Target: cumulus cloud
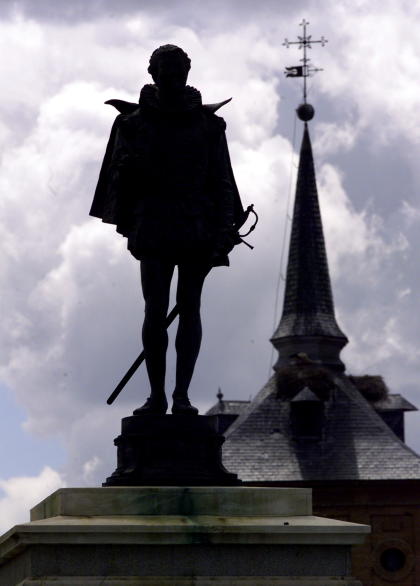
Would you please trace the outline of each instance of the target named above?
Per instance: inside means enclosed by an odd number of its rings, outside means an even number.
[[[348,151],[353,148],[357,137],[357,128],[348,122],[342,123],[332,123],[323,122],[316,124],[316,139],[314,143],[314,148],[317,155],[324,158],[336,154],[341,151]]]
[[[227,120],[231,154],[237,181],[245,203],[254,203],[261,217],[258,229],[251,238],[255,251],[242,247],[233,253],[231,269],[216,269],[207,280],[203,296],[204,341],[191,391],[202,411],[213,403],[219,385],[227,397],[247,398],[263,385],[269,373],[274,308],[281,257],[287,258],[284,231],[290,228],[288,197],[295,178],[300,125],[295,146],[282,126],[298,99],[296,80],[280,81],[284,66],[294,62],[296,54],[286,53],[280,41],[297,30],[302,4],[298,4],[280,19],[268,22],[265,14],[250,24],[245,17],[213,28],[209,10],[193,26],[152,11],[142,11],[127,2],[123,11],[111,19],[109,11],[99,9],[87,19],[62,20],[56,27],[57,15],[35,10],[21,3],[21,11],[0,24],[0,49],[11,58],[1,62],[0,74],[11,79],[11,99],[0,104],[0,144],[7,145],[0,160],[0,235],[2,242],[1,284],[4,309],[0,333],[0,375],[27,411],[26,430],[45,436],[61,434],[68,454],[64,475],[69,484],[98,484],[115,469],[115,450],[111,440],[118,434],[120,417],[128,414],[147,396],[148,384],[144,371],[138,373],[112,409],[103,403],[140,349],[141,299],[138,266],[125,249],[125,243],[113,228],[87,216],[114,111],[102,102],[111,97],[136,100],[141,84],[149,81],[145,68],[152,49],[169,40],[185,47],[193,59],[190,83],[202,90],[204,101],[213,102],[233,96],[234,100],[220,112]],[[410,318],[416,306],[414,293],[419,285],[410,270],[418,247],[418,205],[414,197],[406,197],[392,218],[383,207],[357,203],[342,154],[351,160],[367,135],[379,154],[384,143],[402,136],[417,149],[416,113],[409,124],[402,113],[413,115],[416,38],[405,42],[407,65],[398,73],[396,58],[389,62],[396,83],[385,93],[383,75],[389,53],[403,37],[407,20],[416,14],[387,3],[385,13],[396,22],[396,34],[381,54],[376,51],[379,32],[371,25],[379,8],[362,2],[336,5],[325,1],[310,26],[329,37],[329,47],[316,55],[327,71],[314,79],[313,94],[319,102],[319,113],[311,130],[318,167],[319,192],[339,320],[351,340],[345,357],[350,369],[361,371],[373,368],[390,376],[395,389],[407,388],[412,401],[419,395],[413,384],[419,338]],[[174,376],[173,330],[167,382],[170,393]],[[62,481],[64,476],[49,471],[46,475]],[[361,13],[370,25],[359,26]],[[383,182],[392,169],[383,168]]]
[[[323,51],[322,62],[329,74],[317,77],[316,84],[334,100],[335,107],[342,116],[354,116],[357,108],[358,127],[369,133],[372,146],[397,140],[403,136],[418,145],[420,138],[420,115],[417,103],[417,82],[420,72],[420,62],[418,58],[420,42],[417,36],[412,34],[413,24],[419,17],[418,7],[404,1],[397,3],[388,0],[384,2],[378,0],[370,1],[364,0],[357,3],[327,1],[329,19],[324,19],[324,12],[319,13],[316,23],[334,43],[334,51]],[[334,33],[340,31],[339,37]]]
[[[24,523],[29,521],[29,510],[45,498],[54,491],[65,486],[64,478],[56,471],[47,466],[37,476],[29,477],[23,476],[10,478],[5,480],[0,479],[0,489],[4,492],[0,497],[0,534],[6,531],[18,523]]]
[[[89,479],[111,471],[112,433],[117,434],[117,425],[108,425],[112,417],[117,423],[122,411],[96,408],[96,404],[102,403],[138,351],[142,307],[137,265],[125,250],[125,243],[110,227],[86,218],[112,112],[101,105],[105,99],[114,96],[134,99],[127,89],[137,88],[138,81],[116,74],[116,88],[111,87],[109,71],[125,49],[118,34],[104,45],[108,23],[106,19],[95,26],[81,25],[78,30],[62,28],[60,39],[51,24],[48,33],[38,22],[31,23],[31,33],[37,40],[35,51],[40,68],[46,58],[46,43],[56,49],[55,58],[48,63],[54,73],[60,67],[59,84],[53,74],[48,96],[39,91],[36,117],[21,141],[3,155],[1,172],[2,191],[7,195],[2,202],[1,230],[6,243],[2,279],[6,293],[7,327],[2,328],[2,376],[28,411],[26,430],[44,435],[62,433],[69,450],[69,469],[75,482],[86,482],[86,462],[96,462],[88,467]],[[258,52],[244,61],[241,31],[229,36],[232,44],[231,77],[223,60],[228,34],[218,35],[212,41],[212,50],[206,49],[194,31],[172,27],[171,36],[177,42],[187,41],[196,53],[198,87],[208,74],[206,94],[211,102],[233,93],[238,106],[227,111],[233,158],[238,164],[238,181],[246,193],[246,199],[265,209],[279,197],[276,190],[283,172],[282,153],[290,148],[286,140],[274,136],[277,100],[274,81],[259,74],[264,55],[274,51],[269,45],[260,44]],[[126,43],[130,44],[141,28],[152,37],[144,43],[155,47],[153,24],[148,18],[137,15],[129,21],[121,19]],[[71,35],[78,38],[78,49],[72,55],[76,72],[63,48]],[[87,411],[101,424],[96,435],[90,433],[93,424],[80,415]],[[140,393],[124,402],[139,402],[148,393],[143,374]],[[98,437],[104,442],[105,428],[109,446],[107,460],[96,443]],[[28,23],[20,18],[9,25],[20,34]],[[244,30],[251,45],[257,38],[258,30],[251,27]],[[269,221],[262,221],[263,231],[270,234],[275,219],[272,215]],[[197,379],[208,379],[208,366],[203,363]],[[261,172],[265,175],[265,188],[256,188]],[[204,392],[217,386],[218,380],[207,381]],[[241,286],[238,269],[245,265],[239,260],[234,279]],[[231,387],[235,368],[232,362],[232,376],[227,379]],[[249,86],[243,87],[243,77],[250,78]],[[135,71],[133,64],[126,63],[126,70]],[[137,56],[147,49],[140,45]],[[210,69],[215,60],[219,67]],[[238,305],[233,294],[232,305]]]
[[[406,220],[408,225],[412,225],[420,221],[420,207],[417,207],[404,200],[402,203],[401,209],[402,213]]]
[[[324,227],[329,248],[329,260],[331,269],[335,277],[354,278],[356,270],[360,279],[378,280],[378,271],[386,258],[406,250],[408,246],[408,242],[402,233],[393,234],[391,240],[384,232],[380,216],[370,213],[366,210],[356,211],[343,187],[339,171],[328,163],[321,167],[318,177]]]

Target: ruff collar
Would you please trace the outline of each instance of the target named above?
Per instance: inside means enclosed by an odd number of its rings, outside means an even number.
[[[161,109],[161,105],[158,98],[157,90],[157,86],[153,84],[146,84],[142,89],[140,93],[139,103],[135,103],[117,99],[106,100],[105,104],[112,105],[122,114],[131,114],[142,105],[146,105],[154,108]],[[202,102],[201,93],[195,88],[191,86],[186,86],[185,90],[186,94],[186,98],[183,105],[182,111],[188,111],[200,106],[205,110],[211,113],[215,113],[221,107],[231,101],[232,98],[216,103],[203,105]]]
[[[145,106],[160,110],[167,110],[162,105],[159,99],[158,87],[153,84],[146,84],[142,89],[140,93],[139,104],[141,106]],[[182,111],[189,111],[202,106],[202,102],[201,93],[195,88],[191,86],[185,86],[184,99],[178,108],[168,108],[168,110],[173,111],[179,110]]]

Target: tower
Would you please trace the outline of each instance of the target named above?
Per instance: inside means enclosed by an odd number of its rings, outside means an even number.
[[[278,369],[288,364],[294,354],[305,354],[314,362],[340,372],[344,371],[344,365],[339,356],[341,350],[348,341],[338,325],[336,320],[318,196],[314,163],[308,123],[314,117],[315,111],[312,105],[307,102],[307,77],[322,69],[311,67],[308,51],[314,43],[324,46],[328,42],[323,36],[318,40],[314,40],[307,33],[308,22],[304,19],[301,23],[303,35],[298,37],[298,41],[285,40],[284,46],[298,45],[299,50],[303,50],[302,65],[286,68],[286,77],[301,77],[303,81],[303,101],[296,111],[298,118],[304,122],[304,131],[301,145],[289,253],[282,318],[271,340],[278,352],[278,359],[274,368]]]
[[[279,355],[275,368],[278,369],[287,364],[294,354],[303,353],[316,363],[338,371],[344,371],[344,365],[338,355],[348,340],[339,327],[336,320],[320,211],[318,197],[313,157],[308,125],[308,117],[313,117],[314,109],[308,104],[302,104],[297,111],[298,117],[305,122],[301,147],[289,252],[283,310],[280,322],[271,340]]]
[[[296,113],[304,124],[297,182],[282,316],[271,340],[278,352],[274,374],[225,432],[224,461],[227,467],[238,474],[248,485],[313,487],[314,511],[319,514],[371,525],[372,534],[365,544],[353,549],[354,574],[365,584],[380,586],[395,583],[405,586],[415,586],[420,583],[419,545],[420,541],[420,458],[404,443],[403,412],[416,409],[399,395],[390,393],[381,376],[352,376],[347,374],[339,353],[348,341],[336,321],[320,212],[308,123],[314,115],[314,109],[306,100],[306,78],[311,71],[305,51],[314,41],[306,33],[307,22],[303,20],[303,35],[297,43],[304,51],[303,65],[285,69],[288,77],[304,77],[304,101]],[[217,404],[208,413],[218,414]]]

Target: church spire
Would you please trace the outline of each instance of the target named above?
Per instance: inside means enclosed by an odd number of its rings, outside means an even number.
[[[312,149],[307,122],[314,116],[314,108],[306,102],[306,83],[304,89],[304,102],[297,110],[298,117],[304,122],[304,130],[301,148],[290,242],[283,311],[280,322],[271,340],[280,355],[274,368],[289,364],[291,355],[304,352],[311,360],[333,369],[343,371],[344,366],[339,357],[340,351],[348,341],[336,321],[318,197]],[[304,20],[304,36],[299,38],[305,53],[307,45],[306,28],[307,24]],[[304,61],[304,75],[308,75],[306,55]]]

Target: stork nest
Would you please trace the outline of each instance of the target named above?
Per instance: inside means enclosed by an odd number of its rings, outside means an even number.
[[[291,365],[280,368],[276,373],[276,378],[277,396],[281,399],[290,400],[304,388],[308,387],[322,400],[327,400],[332,390],[335,386],[333,374],[325,368],[309,365],[298,365],[300,366]]]
[[[389,391],[382,376],[378,375],[371,375],[355,376],[349,375],[348,378],[361,394],[370,402],[374,403],[378,401],[386,399],[389,395]]]

